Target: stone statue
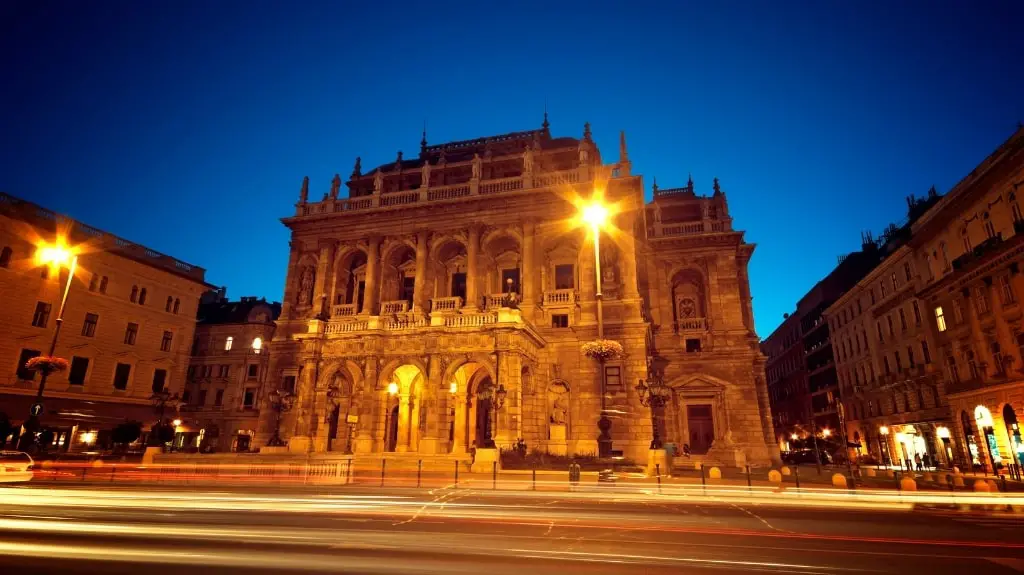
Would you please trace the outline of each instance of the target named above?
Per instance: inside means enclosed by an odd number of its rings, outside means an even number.
[[[341,182],[340,175],[336,174],[333,179],[330,192],[330,199],[337,199],[340,190]]]
[[[589,150],[586,144],[581,143],[579,150],[579,161],[580,165],[587,165],[589,162]]]
[[[384,181],[384,177],[382,171],[378,168],[375,174],[374,179],[374,193],[378,194],[382,193],[383,189]]]
[[[533,150],[532,146],[527,146],[524,153],[524,173],[533,173],[534,159]]]
[[[424,163],[422,167],[421,183],[421,187],[428,188],[430,181],[431,166],[428,158]]]
[[[361,157],[357,156],[352,174],[353,177],[361,177]]]
[[[308,266],[303,270],[300,281],[300,288],[298,296],[298,305],[303,306],[308,305],[312,302],[312,297],[314,278],[314,272],[312,267]]]
[[[481,178],[482,168],[482,160],[479,155],[475,153],[472,162],[472,178],[478,180]]]
[[[566,423],[567,407],[567,403],[563,394],[557,396],[554,402],[550,418],[550,423],[558,425],[563,425]]]
[[[300,197],[299,202],[303,204],[307,202],[308,198],[309,177],[307,176],[303,178],[302,186],[300,190]]]

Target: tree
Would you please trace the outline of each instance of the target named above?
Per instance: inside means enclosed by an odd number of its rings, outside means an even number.
[[[142,429],[142,423],[135,421],[126,421],[116,426],[112,431],[112,440],[115,446],[120,446],[123,450],[129,444],[134,442],[139,439]]]

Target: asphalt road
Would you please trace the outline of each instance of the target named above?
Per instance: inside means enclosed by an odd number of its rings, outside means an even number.
[[[1019,516],[897,510],[854,510],[823,505],[799,508],[728,502],[689,501],[684,497],[634,497],[629,494],[514,492],[442,489],[426,490],[344,488],[303,491],[293,489],[136,487],[30,485],[0,489],[0,572],[35,573],[300,573],[417,574],[456,573],[498,575],[601,573],[777,572],[784,573],[1024,573],[1024,521]]]

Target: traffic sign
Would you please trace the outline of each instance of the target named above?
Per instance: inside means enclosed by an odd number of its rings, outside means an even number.
[[[43,403],[37,402],[32,404],[30,408],[30,416],[37,417],[43,414],[44,408]]]

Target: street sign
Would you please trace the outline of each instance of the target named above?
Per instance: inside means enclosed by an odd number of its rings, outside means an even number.
[[[30,408],[30,416],[37,417],[43,414],[44,408],[43,403],[37,402],[32,404]]]
[[[349,414],[347,417],[347,423],[353,424],[358,423],[358,415],[354,414]]]

